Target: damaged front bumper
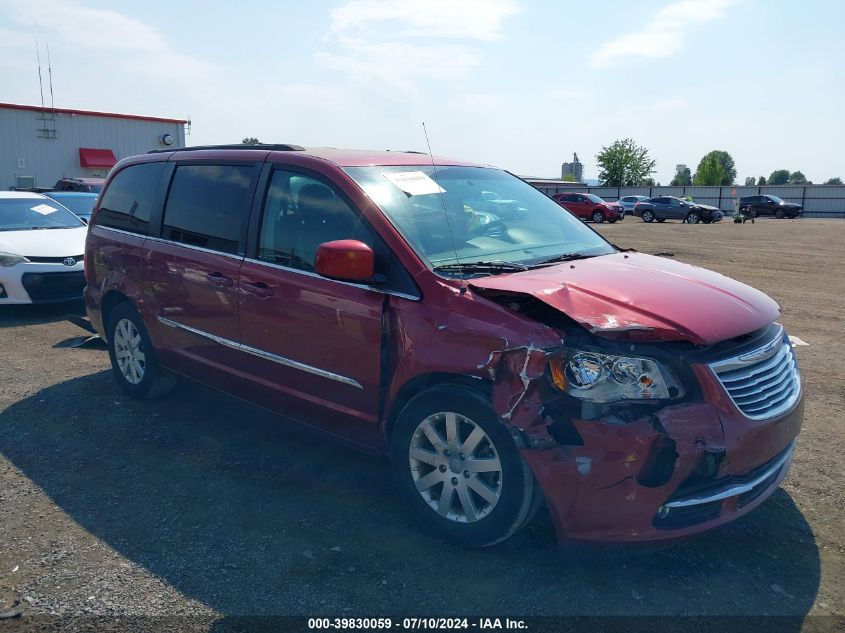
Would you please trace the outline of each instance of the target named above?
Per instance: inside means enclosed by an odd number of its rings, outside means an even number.
[[[699,388],[689,401],[654,409],[633,409],[626,421],[611,415],[586,420],[555,409],[555,399],[562,398],[540,380],[546,355],[540,350],[528,349],[510,357],[505,353],[496,365],[493,403],[505,423],[519,430],[522,454],[542,488],[559,539],[616,542],[644,542],[677,539],[715,528],[751,511],[772,495],[787,474],[803,417],[803,396],[799,382],[789,408],[763,420],[744,415],[708,364],[694,364],[689,367]]]

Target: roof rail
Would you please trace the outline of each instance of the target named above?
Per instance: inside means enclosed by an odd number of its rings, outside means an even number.
[[[256,149],[270,151],[305,151],[304,147],[293,144],[225,144],[223,145],[193,146],[180,148],[172,148],[151,150],[147,152],[148,154],[200,150],[225,150],[248,149]]]

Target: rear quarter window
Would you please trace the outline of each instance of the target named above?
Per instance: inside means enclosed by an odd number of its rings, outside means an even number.
[[[165,167],[164,162],[154,162],[128,166],[115,175],[104,193],[96,217],[96,225],[114,228],[140,234],[147,235],[149,231],[149,223],[155,198],[158,190],[160,179]]]

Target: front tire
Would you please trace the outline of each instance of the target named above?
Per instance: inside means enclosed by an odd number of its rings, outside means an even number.
[[[642,212],[642,220],[647,223],[652,223],[655,218],[653,211],[649,210],[646,210]]]
[[[604,217],[605,217],[603,212],[599,210],[596,210],[592,212],[591,218],[594,223],[601,223],[604,221]]]
[[[452,385],[439,387],[420,393],[408,402],[399,415],[391,436],[391,454],[394,476],[399,492],[417,519],[429,530],[444,540],[466,547],[486,547],[507,539],[528,522],[538,507],[537,496],[541,494],[530,470],[521,457],[512,437],[481,394],[468,388]]]
[[[114,375],[121,388],[131,397],[140,399],[158,397],[172,390],[176,384],[176,377],[160,368],[156,359],[156,354],[142,319],[135,308],[127,301],[116,306],[109,315],[107,329],[108,349]]]
[[[699,223],[700,219],[700,214],[696,211],[690,211],[686,217],[686,222],[690,224],[695,224]]]
[[[784,215],[784,211],[781,209],[779,209],[775,211],[775,218],[779,219],[783,219],[785,214]]]

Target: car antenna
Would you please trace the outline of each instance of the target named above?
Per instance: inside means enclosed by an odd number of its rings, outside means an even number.
[[[460,262],[454,236],[446,207],[444,195],[444,190],[440,185],[436,166],[430,144],[425,122],[421,122],[423,128],[434,176],[434,180],[438,187],[441,204],[443,210],[447,228],[455,255],[460,277],[460,294],[465,294],[467,290],[466,283],[464,276],[463,268]]]

